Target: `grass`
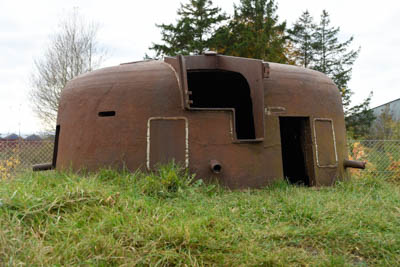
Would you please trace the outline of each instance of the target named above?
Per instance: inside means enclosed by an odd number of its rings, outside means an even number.
[[[55,172],[31,173],[0,182],[0,265],[72,265],[119,266],[146,265],[169,266],[181,265],[256,266],[374,266],[397,265],[400,261],[400,186],[392,182],[366,177],[338,183],[334,187],[312,188],[299,187],[280,182],[259,190],[230,191],[215,185],[207,185],[174,166],[164,166],[156,173],[151,174],[119,172],[104,169],[96,174],[81,175]]]

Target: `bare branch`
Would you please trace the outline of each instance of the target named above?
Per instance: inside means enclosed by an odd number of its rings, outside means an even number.
[[[58,27],[58,31],[50,37],[50,44],[44,51],[42,56],[34,61],[34,70],[31,75],[31,83],[30,99],[35,113],[42,122],[46,129],[54,129],[56,121],[59,99],[61,94],[61,90],[66,86],[67,82],[79,75],[97,68],[100,66],[108,52],[97,43],[97,34],[100,26],[96,23],[86,22],[75,9],[73,12],[61,21]]]

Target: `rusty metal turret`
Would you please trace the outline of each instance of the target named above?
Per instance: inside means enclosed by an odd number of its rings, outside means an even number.
[[[62,92],[59,107],[54,158],[51,167],[58,169],[91,170],[107,167],[151,170],[158,164],[174,160],[185,166],[198,177],[218,179],[221,183],[232,188],[262,187],[274,180],[286,178],[291,182],[309,185],[330,185],[338,179],[343,179],[347,176],[346,167],[361,167],[361,165],[347,160],[346,135],[344,117],[339,90],[326,75],[312,70],[286,65],[264,62],[260,60],[225,56],[209,52],[204,55],[168,57],[161,61],[149,61],[135,62],[93,71],[70,81]],[[39,167],[46,169],[49,165]]]

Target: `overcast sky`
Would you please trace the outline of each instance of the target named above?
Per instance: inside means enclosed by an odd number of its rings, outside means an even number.
[[[56,31],[59,20],[66,13],[77,7],[85,19],[99,22],[101,26],[98,37],[99,42],[109,50],[109,57],[103,66],[110,66],[129,61],[141,60],[152,42],[159,42],[160,32],[154,23],[170,23],[176,20],[176,11],[183,0],[158,1],[154,0],[107,1],[97,0],[80,1],[74,0],[64,1],[52,0],[23,1],[0,0],[0,133],[5,134],[13,132],[32,133],[41,131],[41,124],[34,116],[27,96],[29,91],[29,75],[33,68],[34,59],[40,57],[48,41],[49,36]],[[354,105],[367,97],[369,91],[374,90],[372,107],[400,98],[400,2],[393,0],[370,1],[354,0],[337,0],[333,1],[315,0],[294,1],[290,0],[278,0],[278,14],[281,21],[286,20],[290,26],[307,8],[316,21],[324,8],[330,13],[332,25],[341,27],[341,40],[354,36],[354,48],[361,47],[361,53],[354,66],[350,87],[354,92],[353,101]],[[233,14],[233,4],[240,1],[214,0],[214,4],[220,7],[229,14]]]

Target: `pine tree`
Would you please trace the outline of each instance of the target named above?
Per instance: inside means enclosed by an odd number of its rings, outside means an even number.
[[[372,122],[376,119],[370,107],[370,103],[372,96],[372,91],[366,100],[355,106],[351,107],[351,97],[353,94],[347,83],[351,80],[352,67],[359,54],[360,49],[354,50],[350,49],[350,46],[353,41],[353,36],[346,41],[341,42],[337,39],[341,28],[330,26],[330,19],[327,10],[322,11],[320,23],[316,27],[313,36],[314,40],[313,45],[315,56],[314,65],[311,67],[328,75],[339,88],[342,98],[347,130],[352,134],[354,138],[360,138],[368,136]]]
[[[172,56],[179,54],[187,55],[192,54],[200,54],[209,48],[211,42],[210,38],[218,24],[229,18],[217,7],[213,7],[213,4],[211,0],[189,0],[189,4],[181,4],[180,10],[178,8],[177,14],[179,18],[176,24],[167,24],[155,25],[161,29],[162,38],[163,44],[153,44],[150,49],[156,51],[156,57],[167,55]]]
[[[313,19],[307,10],[305,11],[288,32],[292,41],[295,45],[294,53],[297,58],[296,62],[306,67],[311,68],[324,73],[330,77],[339,89],[342,97],[342,102],[344,109],[347,129],[354,138],[358,138],[367,136],[372,123],[375,118],[370,108],[370,103],[372,96],[372,92],[366,100],[358,105],[351,107],[351,97],[353,93],[347,85],[351,78],[352,67],[359,53],[359,49],[355,50],[350,49],[350,46],[353,41],[353,36],[344,42],[340,42],[338,38],[340,28],[331,26],[328,12],[323,10],[320,21],[318,25],[314,24]]]
[[[306,10],[295,23],[292,28],[288,30],[290,38],[294,45],[293,51],[297,57],[297,64],[307,68],[312,66],[314,62],[314,52],[313,43],[314,41],[313,36],[316,26],[313,21],[313,18],[307,10]]]
[[[373,94],[371,91],[369,95],[361,104],[352,107],[348,109],[347,114],[345,118],[346,126],[348,133],[352,138],[357,139],[367,138],[370,134],[373,123],[376,118],[373,112],[370,108],[370,104]]]
[[[229,24],[219,29],[214,36],[213,41],[213,47],[221,54],[260,59],[266,60],[274,62],[287,63],[286,48],[287,36],[285,35],[286,23],[278,23],[278,16],[276,15],[277,7],[274,0],[241,0],[239,6],[234,5],[234,17],[229,22]]]
[[[359,49],[355,50],[350,49],[350,46],[353,41],[353,36],[343,43],[338,40],[338,35],[340,31],[339,27],[334,27],[330,26],[330,19],[327,11],[323,9],[320,22],[316,27],[313,36],[314,41],[313,44],[315,58],[312,68],[328,75],[334,82],[340,90],[342,97],[342,101],[345,111],[345,115],[349,115],[348,110],[351,102],[350,98],[353,93],[348,86],[351,76],[352,67],[359,53]]]

